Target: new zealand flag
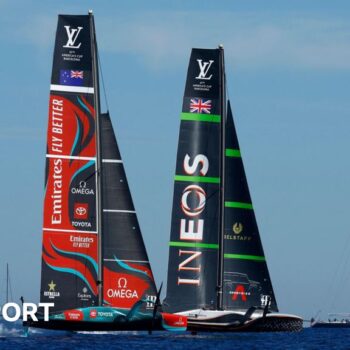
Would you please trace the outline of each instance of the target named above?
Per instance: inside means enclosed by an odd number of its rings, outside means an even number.
[[[70,70],[60,70],[60,84],[62,85],[75,86],[83,86],[84,76],[84,71]]]

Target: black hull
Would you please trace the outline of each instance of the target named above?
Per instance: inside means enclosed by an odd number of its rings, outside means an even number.
[[[243,324],[239,322],[227,322],[227,320],[220,320],[220,317],[211,320],[201,321],[189,318],[188,321],[188,330],[194,332],[204,331],[205,332],[300,332],[303,328],[303,320],[297,317],[289,316],[275,316],[271,317],[260,317],[244,322]]]
[[[155,320],[152,326],[152,321],[148,320],[133,321],[125,322],[93,322],[75,321],[55,320],[51,320],[47,322],[42,320],[38,320],[37,322],[31,321],[23,322],[24,327],[47,329],[53,330],[64,331],[139,331],[160,330],[164,330],[161,324],[161,320]]]

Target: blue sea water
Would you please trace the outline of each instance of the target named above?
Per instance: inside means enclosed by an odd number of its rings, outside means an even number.
[[[9,349],[13,350],[46,349],[53,350],[70,349],[83,349],[106,350],[113,349],[134,350],[145,350],[166,349],[173,350],[188,349],[192,350],[203,349],[207,350],[274,349],[350,349],[350,329],[317,329],[305,328],[302,332],[296,333],[202,333],[193,336],[188,332],[183,333],[155,332],[150,336],[145,332],[119,332],[98,334],[84,333],[71,333],[40,330],[34,330],[26,337],[20,324],[0,324],[0,349],[5,350]]]

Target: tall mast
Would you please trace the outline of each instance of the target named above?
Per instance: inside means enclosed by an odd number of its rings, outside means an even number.
[[[224,256],[224,238],[225,218],[224,214],[225,210],[225,159],[226,133],[226,80],[225,73],[224,56],[224,52],[223,45],[219,45],[220,55],[220,101],[222,120],[221,119],[220,146],[220,206],[219,211],[220,215],[219,220],[219,237],[218,241],[219,245],[218,260],[218,269],[217,292],[217,309],[222,311],[223,307],[223,278]]]
[[[98,305],[102,307],[103,301],[103,271],[102,264],[103,260],[102,255],[102,206],[101,193],[102,195],[101,186],[101,157],[100,153],[101,149],[100,134],[100,107],[99,84],[98,64],[97,47],[96,35],[95,30],[94,19],[92,10],[89,10],[90,22],[90,30],[92,53],[92,69],[94,92],[95,119],[96,125],[96,156],[97,174],[96,172],[97,180],[97,190],[96,194],[97,206],[97,228],[98,250],[98,277],[96,282],[98,287]]]

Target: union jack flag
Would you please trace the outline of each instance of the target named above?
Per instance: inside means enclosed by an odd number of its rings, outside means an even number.
[[[71,70],[70,75],[71,78],[76,78],[83,79],[83,71],[75,71]]]
[[[193,113],[210,114],[212,105],[212,101],[210,100],[206,100],[199,98],[191,98],[190,107],[190,112]]]

